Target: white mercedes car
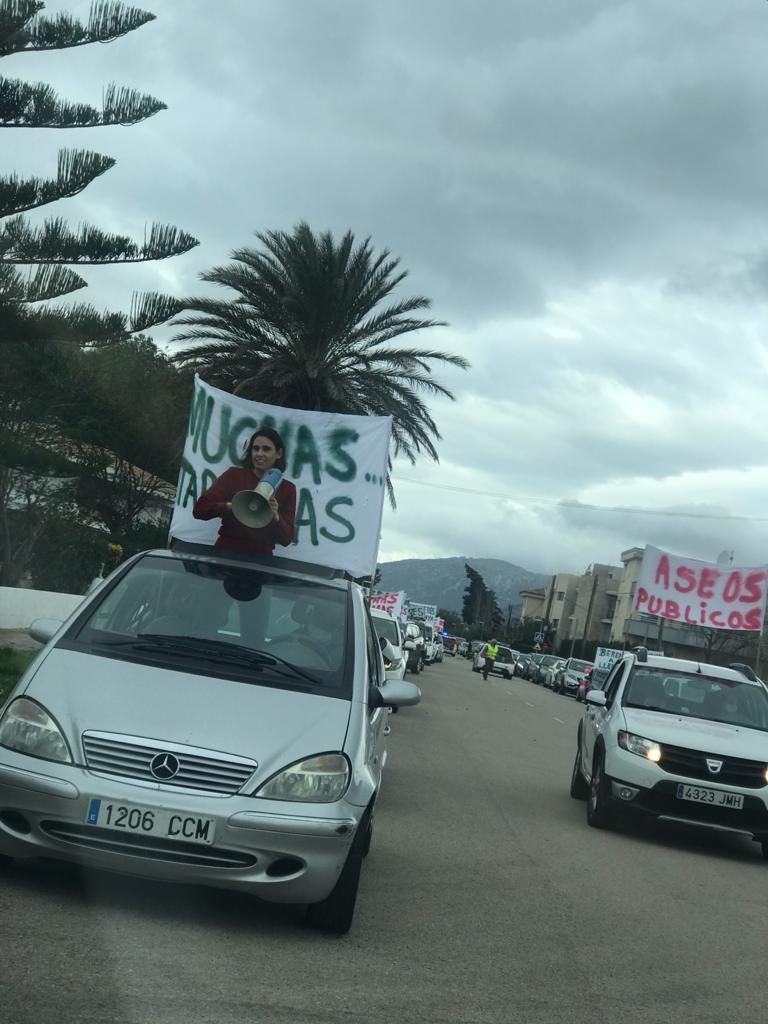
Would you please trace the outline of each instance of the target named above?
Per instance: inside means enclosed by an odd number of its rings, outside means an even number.
[[[585,712],[578,729],[577,750],[571,778],[571,796],[587,801],[587,823],[598,828],[612,827],[621,813],[633,813],[747,834],[762,845],[763,855],[768,859],[768,689],[747,665],[735,665],[727,668],[653,655],[641,647],[615,663],[602,689],[587,692]]]

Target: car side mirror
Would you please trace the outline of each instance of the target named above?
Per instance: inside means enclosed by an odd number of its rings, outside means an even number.
[[[593,690],[586,693],[585,700],[587,703],[596,707],[605,707],[607,704],[606,696],[604,692],[599,690]]]
[[[390,706],[394,708],[409,706],[413,706],[419,703],[421,699],[421,692],[419,688],[410,682],[401,680],[387,679],[379,688],[380,706]]]
[[[39,643],[44,644],[48,643],[63,625],[63,620],[53,619],[41,618],[32,622],[28,630],[30,637]]]

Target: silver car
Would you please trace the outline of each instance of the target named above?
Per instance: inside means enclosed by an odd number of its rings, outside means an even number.
[[[362,861],[370,846],[376,801],[386,757],[384,737],[388,708],[418,703],[420,692],[413,684],[385,678],[384,659],[394,653],[380,647],[360,588],[330,570],[278,558],[231,556],[206,546],[182,545],[175,549],[145,552],[125,563],[65,623],[38,622],[31,633],[46,644],[0,710],[0,859],[51,857],[133,875],[242,890],[270,901],[307,904],[309,922],[327,931],[344,932],[351,926]]]

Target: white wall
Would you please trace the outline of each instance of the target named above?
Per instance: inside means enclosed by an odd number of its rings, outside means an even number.
[[[19,588],[0,587],[0,629],[27,629],[35,619],[44,618],[66,619],[79,603],[84,599],[84,595],[74,595]]]

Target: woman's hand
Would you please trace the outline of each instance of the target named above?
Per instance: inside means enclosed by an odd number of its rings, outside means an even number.
[[[279,519],[279,508],[278,503],[274,496],[269,499],[270,507],[272,511],[273,521],[278,523]]]

